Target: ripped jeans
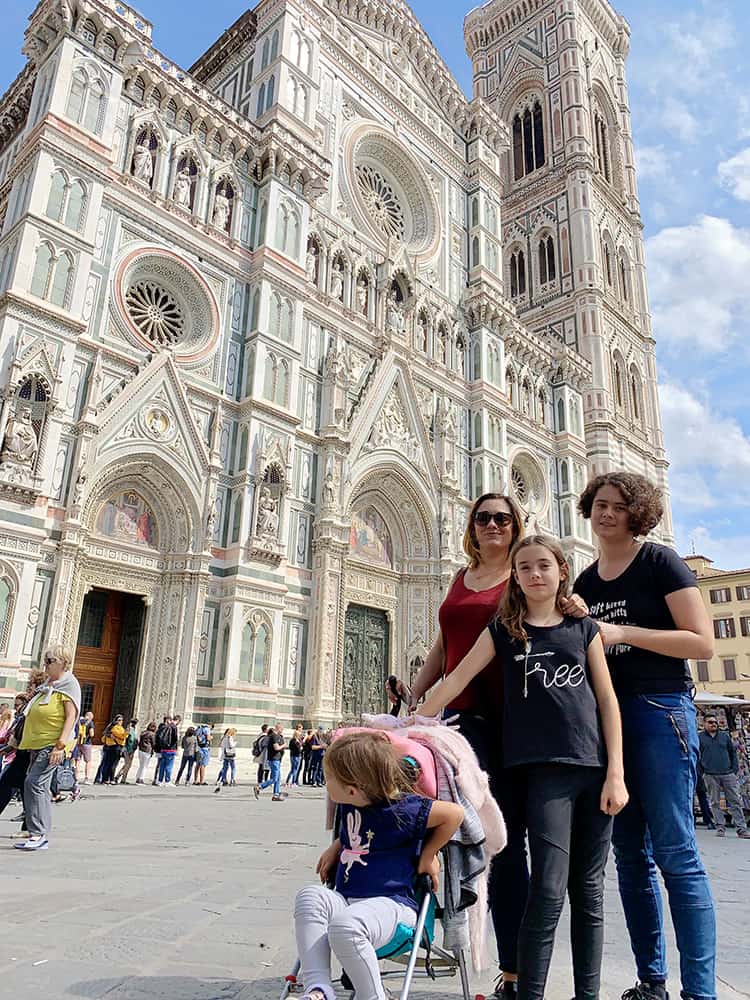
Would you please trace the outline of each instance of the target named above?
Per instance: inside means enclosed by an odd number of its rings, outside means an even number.
[[[657,872],[661,873],[666,889],[679,953],[683,998],[715,999],[716,935],[714,905],[709,882],[696,845],[693,803],[697,777],[698,739],[695,708],[688,692],[646,695],[627,695],[619,697],[623,728],[625,780],[631,800],[614,821],[613,842],[620,892],[639,980],[653,983],[666,982],[667,972],[662,900]]]

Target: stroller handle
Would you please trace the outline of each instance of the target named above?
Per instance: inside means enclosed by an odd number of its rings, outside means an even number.
[[[431,875],[425,873],[421,873],[416,876],[415,885],[416,892],[419,897],[428,896],[433,892]]]

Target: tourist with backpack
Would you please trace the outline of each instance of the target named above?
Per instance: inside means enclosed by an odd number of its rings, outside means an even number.
[[[137,731],[138,719],[135,718],[130,721],[126,740],[122,752],[122,764],[114,782],[124,784],[128,783],[127,778],[130,769],[138,746],[138,740]]]
[[[157,730],[156,747],[159,754],[159,762],[156,777],[156,784],[162,787],[171,784],[171,775],[178,746],[179,739],[177,726],[172,718],[168,716],[164,725]]]
[[[254,742],[252,749],[252,755],[258,766],[257,777],[257,784],[262,784],[267,778],[269,774],[268,761],[269,726],[266,724],[261,725],[261,732]]]
[[[93,719],[93,712],[89,711],[80,718],[77,726],[76,741],[72,756],[75,774],[77,780],[81,760],[84,760],[84,773],[83,784],[90,784],[89,770],[92,758],[93,742],[95,734],[95,727]]]
[[[207,785],[205,778],[206,772],[206,768],[210,760],[210,747],[213,725],[201,724],[196,727],[195,733],[196,743],[195,758],[194,785]]]

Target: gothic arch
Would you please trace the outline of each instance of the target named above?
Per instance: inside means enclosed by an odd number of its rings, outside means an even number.
[[[438,513],[428,493],[414,475],[409,464],[398,459],[383,461],[383,454],[371,453],[358,462],[353,472],[359,472],[359,477],[349,496],[344,515],[347,519],[351,519],[353,512],[365,497],[373,497],[375,505],[391,512],[389,524],[392,532],[401,532],[401,546],[399,550],[404,558],[430,558],[439,548],[436,532],[438,521]]]

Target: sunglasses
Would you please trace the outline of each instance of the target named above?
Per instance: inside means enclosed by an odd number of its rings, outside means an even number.
[[[510,513],[504,512],[496,512],[492,513],[487,511],[480,511],[474,515],[473,521],[481,527],[486,527],[493,521],[498,527],[506,527],[513,523],[513,517]]]
[[[57,658],[49,655],[44,658],[45,665],[49,665],[56,662],[59,662]]]

